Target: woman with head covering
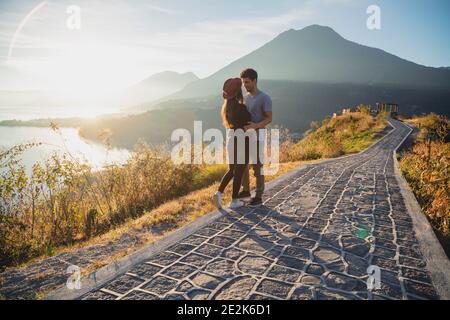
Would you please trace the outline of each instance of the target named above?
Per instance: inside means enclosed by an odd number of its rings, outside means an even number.
[[[215,203],[218,208],[222,208],[222,194],[229,183],[233,178],[233,183],[232,200],[230,204],[230,209],[235,209],[245,205],[238,197],[243,173],[248,163],[248,154],[249,144],[248,139],[245,139],[245,143],[238,143],[238,135],[243,133],[245,126],[251,121],[251,115],[243,103],[242,82],[240,78],[232,78],[225,81],[223,88],[223,95],[224,101],[221,112],[223,124],[227,130],[227,148],[229,164],[229,169],[222,179],[219,187],[213,198]]]

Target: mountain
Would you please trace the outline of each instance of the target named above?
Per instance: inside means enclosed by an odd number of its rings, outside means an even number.
[[[133,86],[128,88],[125,92],[120,104],[124,106],[123,110],[130,112],[138,112],[141,108],[140,104],[149,102],[150,101],[154,101],[166,96],[174,93],[184,88],[188,84],[200,80],[197,76],[191,72],[184,73],[180,73],[169,71],[159,73],[155,74],[145,79]]]
[[[189,98],[215,94],[219,92],[225,79],[238,76],[243,68],[252,67],[258,71],[260,79],[273,80],[283,80],[322,83],[349,83],[363,85],[388,85],[418,87],[433,87],[446,88],[450,87],[450,70],[422,66],[397,57],[382,50],[361,45],[343,38],[331,28],[317,25],[313,25],[300,30],[289,30],[280,34],[276,38],[254,51],[232,63],[206,78],[187,85],[184,89],[168,98],[172,99]]]

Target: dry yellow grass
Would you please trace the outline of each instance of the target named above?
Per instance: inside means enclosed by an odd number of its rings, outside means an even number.
[[[400,167],[413,192],[416,196],[425,214],[426,214],[434,228],[440,232],[440,233],[449,240],[450,234],[450,149],[449,134],[450,122],[448,118],[433,114],[417,117],[406,120],[411,124],[419,128],[415,143],[410,150],[400,153]]]
[[[305,138],[298,143],[289,145],[289,143],[284,145],[286,151],[282,155],[282,161],[293,161],[336,157],[361,151],[373,143],[378,138],[380,134],[386,127],[386,123],[382,117],[375,118],[366,112],[355,112],[338,116],[334,118],[328,118],[323,121],[321,125],[312,122],[311,128],[306,134]]]

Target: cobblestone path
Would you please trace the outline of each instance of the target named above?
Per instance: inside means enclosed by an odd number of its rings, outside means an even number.
[[[243,208],[223,216],[178,243],[155,255],[147,261],[137,265],[100,288],[85,295],[81,299],[435,299],[439,298],[433,286],[413,230],[412,220],[406,209],[394,174],[393,151],[408,133],[409,129],[402,123],[391,120],[396,130],[382,139],[379,143],[361,154],[307,167],[268,192],[264,206],[255,209]],[[381,287],[369,290],[367,284],[368,275],[367,268],[372,265],[380,268]]]

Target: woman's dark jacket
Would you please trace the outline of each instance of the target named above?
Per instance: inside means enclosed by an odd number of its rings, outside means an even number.
[[[233,103],[228,106],[228,120],[231,127],[231,129],[244,129],[244,125],[245,127],[251,120],[251,115],[247,108],[244,104],[238,103],[235,104]]]

